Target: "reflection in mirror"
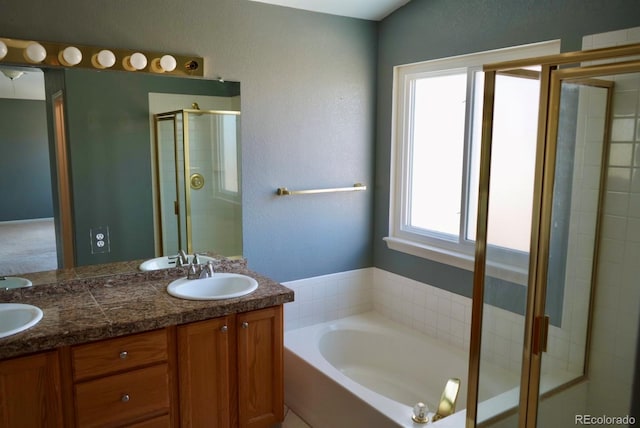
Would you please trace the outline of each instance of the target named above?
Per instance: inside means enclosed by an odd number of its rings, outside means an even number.
[[[177,254],[181,249],[189,253],[211,250],[226,256],[237,256],[242,254],[242,245],[238,133],[239,129],[239,112],[219,110],[201,110],[198,103],[192,104],[199,109],[185,109],[153,115],[155,123],[156,179],[156,211],[159,218],[157,223],[156,240],[160,245],[160,254],[165,255]]]
[[[38,69],[5,66],[0,69],[0,127],[2,134],[0,141],[0,199],[0,276],[14,275],[28,272],[57,269],[56,243],[54,228],[54,215],[48,143],[44,80],[42,71]]]
[[[68,69],[48,69],[40,70],[27,68],[23,76],[12,79],[0,74],[0,104],[3,135],[0,145],[3,155],[0,159],[0,195],[3,201],[0,208],[0,276],[44,271],[63,266],[60,252],[62,243],[57,190],[57,172],[52,122],[54,94],[62,92],[64,96],[65,129],[67,142],[73,224],[73,267],[153,258],[161,253],[154,226],[155,220],[153,186],[154,179],[153,114],[188,108],[196,101],[201,108],[239,111],[240,100],[239,83],[132,73]],[[17,100],[11,95],[21,93],[18,83],[33,73],[39,73],[43,95],[36,101]],[[41,221],[33,219],[46,219],[49,247],[42,246],[46,239],[38,237],[30,239],[24,230],[8,232],[2,226],[33,225]],[[109,244],[104,251],[95,246],[91,232],[103,228],[108,232]],[[227,100],[224,107],[218,104],[209,107],[204,100],[208,97]],[[38,111],[38,124],[27,120],[29,109]],[[197,251],[217,251],[203,243]],[[209,212],[201,214],[210,220],[218,213]],[[23,212],[40,205],[45,207],[31,213]],[[35,197],[44,202],[40,204],[33,201]],[[165,97],[159,105],[153,103]],[[37,244],[28,248],[29,242]]]

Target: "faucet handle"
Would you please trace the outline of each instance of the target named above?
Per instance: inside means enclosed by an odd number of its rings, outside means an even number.
[[[201,279],[204,278],[209,278],[213,276],[214,272],[213,264],[210,260],[206,265],[201,265],[201,270],[199,276],[197,277]]]
[[[212,261],[208,261],[205,267],[206,271],[208,272],[208,276],[211,277],[213,276],[215,272],[214,268],[213,263]]]
[[[429,418],[428,418],[427,414],[429,410],[427,405],[421,402],[419,402],[414,405],[413,411],[412,420],[417,423],[421,424],[425,424],[429,422]]]
[[[190,264],[187,274],[187,278],[190,279],[192,279],[197,278],[199,273],[196,265],[192,263],[193,264]]]
[[[183,265],[189,264],[188,263],[188,257],[186,253],[183,249],[180,249],[178,253],[178,257]]]
[[[200,264],[199,262],[199,258],[197,253],[194,253],[194,256],[192,260],[192,264],[196,265]]]

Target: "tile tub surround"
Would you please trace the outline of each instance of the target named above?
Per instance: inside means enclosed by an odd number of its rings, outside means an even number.
[[[283,283],[296,292],[296,301],[285,305],[285,330],[290,330],[373,310],[397,322],[420,331],[464,349],[468,349],[470,330],[471,308],[471,299],[377,268],[366,268]]]
[[[376,267],[355,270],[283,283],[295,292],[296,300],[284,306],[285,331],[299,328],[373,310],[390,319],[466,351],[469,349],[471,325],[471,299]],[[489,305],[484,306],[482,359],[514,371],[521,370],[524,327],[524,316]],[[584,354],[569,352],[572,336],[568,330],[551,326],[550,334],[550,346],[544,362],[545,371],[577,371]]]
[[[296,298],[294,302],[284,305],[284,318],[285,330],[294,329],[369,311],[373,309],[372,297],[373,275],[375,268],[365,268],[282,283],[294,291]]]
[[[255,278],[259,284],[258,290],[248,295],[232,299],[209,301],[192,301],[175,298],[166,293],[166,286],[174,279],[185,276],[184,268],[178,268],[148,272],[134,272],[87,278],[78,278],[16,290],[0,291],[0,302],[17,302],[30,304],[40,307],[44,313],[43,319],[34,327],[15,335],[0,339],[0,360],[59,347],[130,334],[247,311],[278,305],[293,301],[294,294],[291,290],[272,280],[247,269],[245,261],[222,259],[214,265],[217,272],[235,272]]]

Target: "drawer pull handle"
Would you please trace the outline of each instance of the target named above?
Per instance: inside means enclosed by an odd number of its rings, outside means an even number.
[[[121,398],[121,402],[125,403],[129,401],[130,401],[130,396],[127,394],[123,394]]]
[[[122,351],[121,353],[120,351],[119,357],[120,355],[120,359],[126,359],[128,356],[128,352],[126,351]]]
[[[224,333],[226,333],[228,331],[228,327],[229,326],[225,325],[221,327],[220,331]]]
[[[246,322],[243,322],[241,326],[242,326],[243,329],[247,329],[249,325],[249,323],[245,321]]]

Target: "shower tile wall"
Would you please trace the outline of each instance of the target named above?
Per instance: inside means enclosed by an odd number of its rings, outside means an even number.
[[[584,371],[584,362],[587,339],[587,327],[595,235],[603,145],[602,140],[606,111],[606,91],[601,88],[581,87],[579,91],[579,101],[577,117],[570,214],[565,281],[562,314],[560,326],[551,325],[548,340],[548,348],[542,359],[542,374],[567,370],[579,377]]]
[[[216,242],[215,229],[218,216],[214,215],[217,205],[213,190],[216,178],[214,171],[215,160],[214,155],[215,145],[219,144],[217,140],[217,134],[214,129],[209,116],[199,116],[189,113],[189,126],[190,174],[200,173],[204,178],[204,187],[200,189],[191,189],[190,193],[191,199],[191,213],[194,230],[192,238],[194,252],[202,252],[212,249],[207,247],[207,243]]]
[[[590,354],[590,381],[587,407],[593,414],[626,415],[629,411],[629,400],[634,371],[634,363],[640,313],[640,288],[637,281],[640,275],[640,185],[640,72],[632,78],[615,78],[612,132],[612,145],[608,167],[608,183],[605,197],[602,247],[593,318],[592,339]],[[587,49],[632,43],[640,43],[640,27],[589,36],[583,38],[583,48]]]

